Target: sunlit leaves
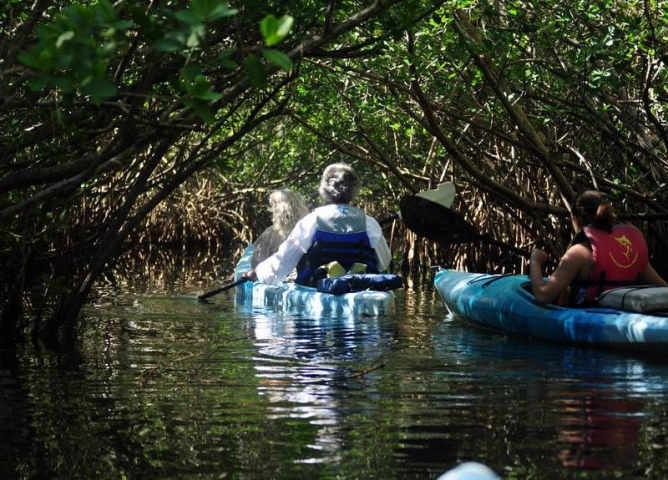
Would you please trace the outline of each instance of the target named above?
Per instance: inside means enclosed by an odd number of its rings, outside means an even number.
[[[268,64],[289,72],[292,68],[292,61],[289,56],[273,47],[286,38],[293,26],[293,18],[287,14],[279,18],[268,14],[257,26],[262,37],[262,44],[241,53],[233,36],[221,51],[206,51],[206,43],[212,33],[221,31],[232,16],[237,15],[239,11],[231,7],[226,0],[192,0],[179,8],[146,10],[129,4],[124,16],[107,0],[88,5],[77,4],[67,7],[51,21],[38,29],[39,42],[18,58],[35,72],[29,82],[32,90],[38,92],[47,89],[55,89],[66,95],[85,95],[97,104],[118,94],[118,86],[111,76],[111,63],[135,41],[142,42],[160,55],[168,56],[187,69],[194,64],[199,69],[206,64],[210,68],[220,67],[232,71],[242,66],[254,88],[266,88],[269,75]],[[214,116],[210,103],[221,98],[204,76],[194,78],[186,73],[176,85],[169,79],[169,84],[176,87],[183,104],[193,108],[202,119],[210,124]]]
[[[170,53],[183,52],[200,47],[207,35],[207,28],[221,19],[235,15],[239,10],[230,7],[225,0],[192,0],[191,8],[178,10],[173,13],[173,18],[177,23],[167,30],[162,37],[155,42],[154,49],[164,53]]]
[[[183,104],[193,109],[198,116],[208,124],[212,124],[215,120],[215,115],[210,106],[210,102],[221,99],[222,94],[214,91],[209,80],[198,65],[194,64],[188,64],[182,71],[180,80],[180,84],[185,94],[182,99]]]
[[[287,15],[277,19],[274,15],[268,15],[260,22],[260,31],[267,47],[273,46],[281,42],[289,33],[292,27],[294,20],[291,16]]]
[[[273,15],[268,15],[260,22],[260,31],[262,35],[266,46],[271,47],[281,42],[289,33],[292,27],[294,19],[288,15],[278,18]],[[260,51],[264,58],[270,63],[286,71],[292,70],[292,61],[290,57],[284,53],[278,50],[263,47]],[[251,79],[251,83],[255,86],[264,86],[266,83],[266,72],[263,72],[264,68],[257,58],[253,58],[249,57],[245,65]]]

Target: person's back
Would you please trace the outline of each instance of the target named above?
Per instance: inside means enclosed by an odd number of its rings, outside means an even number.
[[[344,271],[348,271],[356,264],[365,266],[365,273],[379,273],[375,251],[371,246],[367,230],[367,216],[362,210],[347,204],[336,203],[319,207],[311,214],[314,218],[314,229],[311,244],[297,266],[298,274],[296,282],[305,285],[315,285],[321,272],[320,267],[336,262]]]
[[[592,300],[603,291],[625,284],[637,282],[648,264],[648,248],[643,234],[633,225],[625,223],[613,225],[609,231],[596,228],[592,226],[584,226],[584,231],[591,246],[594,264],[589,276],[593,285],[589,296]]]

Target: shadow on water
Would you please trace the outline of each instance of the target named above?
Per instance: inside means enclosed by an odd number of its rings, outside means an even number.
[[[371,478],[430,479],[464,461],[475,460],[490,466],[505,479],[668,478],[668,460],[664,451],[668,427],[668,364],[653,363],[623,354],[535,342],[484,331],[449,317],[438,295],[430,287],[398,294],[395,313],[384,317],[328,319],[286,315],[238,304],[233,291],[224,292],[204,304],[188,293],[223,284],[232,268],[230,256],[193,257],[189,260],[162,254],[167,266],[150,256],[121,268],[84,311],[85,329],[75,354],[39,352],[26,345],[0,354],[0,475],[4,478]]]

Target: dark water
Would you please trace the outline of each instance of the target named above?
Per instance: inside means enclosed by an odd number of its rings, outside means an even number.
[[[396,313],[382,318],[327,320],[284,316],[237,306],[233,292],[222,293],[207,304],[177,292],[135,293],[131,285],[120,285],[124,293],[90,306],[85,310],[86,329],[76,353],[59,354],[35,350],[30,346],[0,353],[0,478],[38,478],[433,479],[464,460],[482,461],[506,479],[592,478],[668,479],[666,443],[668,432],[668,360],[663,363],[616,353],[541,343],[479,330],[449,316],[434,289],[398,295]]]

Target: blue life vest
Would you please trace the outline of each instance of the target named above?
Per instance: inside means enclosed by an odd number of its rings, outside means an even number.
[[[338,262],[347,272],[355,262],[365,264],[367,273],[378,273],[377,259],[375,250],[371,247],[368,235],[366,231],[366,215],[361,209],[347,205],[337,205],[335,214],[330,216],[318,216],[316,223],[316,230],[311,242],[311,246],[302,258],[297,266],[297,277],[295,282],[302,285],[315,286],[321,277],[317,274],[320,267],[334,261]]]

